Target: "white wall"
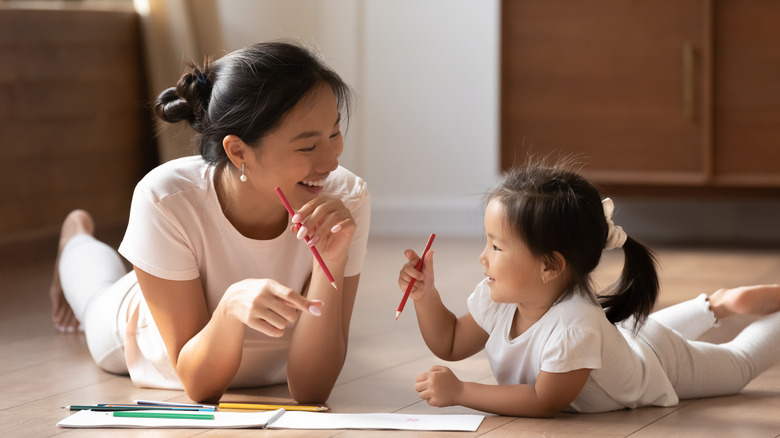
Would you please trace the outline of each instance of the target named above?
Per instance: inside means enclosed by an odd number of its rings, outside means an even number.
[[[479,206],[482,192],[493,183],[498,172],[498,35],[499,14],[497,1],[398,0],[366,2],[365,14],[363,62],[364,134],[365,151],[362,170],[372,188],[374,212],[373,228],[377,233],[456,234],[481,234],[482,222]]]
[[[283,38],[296,38],[318,46],[329,63],[357,92],[356,110],[346,136],[345,152],[341,162],[368,182],[372,195],[372,235],[426,235],[432,232],[447,235],[480,235],[482,231],[480,201],[482,192],[494,182],[498,174],[499,1],[481,0],[217,0],[208,7],[193,10],[199,34],[199,46],[208,53],[216,54],[238,48],[256,41]]]

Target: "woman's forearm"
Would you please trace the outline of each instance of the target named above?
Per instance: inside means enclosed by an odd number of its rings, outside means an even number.
[[[199,402],[216,402],[223,394],[235,376],[241,363],[245,325],[236,319],[227,315],[224,309],[218,306],[207,325],[183,346],[176,363],[176,369],[186,393],[193,400]]]
[[[349,325],[359,277],[344,278],[343,274],[346,261],[340,264],[330,263],[329,268],[340,290],[335,290],[318,266],[314,267],[307,297],[313,300],[320,300],[324,302],[319,316],[303,313],[297,323],[292,337],[288,360],[288,383],[291,394],[296,401],[303,403],[313,403],[324,402],[328,397],[342,369],[347,352]]]

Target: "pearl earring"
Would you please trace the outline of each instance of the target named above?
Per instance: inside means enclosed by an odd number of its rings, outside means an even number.
[[[245,182],[247,181],[247,177],[245,173],[245,163],[242,162],[241,167],[241,173],[240,178],[239,178],[241,182]]]

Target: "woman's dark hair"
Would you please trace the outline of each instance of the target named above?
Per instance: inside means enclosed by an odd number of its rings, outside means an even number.
[[[570,162],[564,161],[551,166],[535,163],[509,171],[500,185],[486,196],[486,201],[497,201],[503,206],[509,228],[520,237],[535,257],[551,260],[554,252],[560,253],[565,259],[571,273],[572,280],[565,294],[578,290],[597,300],[603,307],[610,322],[615,323],[634,317],[633,326],[636,331],[643,324],[656,302],[659,287],[655,259],[651,251],[629,236],[624,243],[625,262],[620,278],[604,295],[596,295],[590,275],[599,263],[608,235],[609,229],[598,190],[575,171]]]
[[[202,67],[189,63],[189,70],[180,79],[175,87],[168,88],[159,95],[155,104],[155,112],[161,120],[171,123],[186,120],[198,134],[196,140],[201,156],[211,165],[222,165],[228,161],[221,142],[228,135],[233,134],[249,145],[258,146],[261,139],[278,128],[283,117],[300,101],[323,84],[329,86],[335,95],[342,120],[348,120],[352,96],[351,88],[314,53],[300,45],[288,42],[263,42],[232,52],[213,62],[207,59]]]

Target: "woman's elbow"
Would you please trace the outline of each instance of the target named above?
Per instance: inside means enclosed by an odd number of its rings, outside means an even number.
[[[305,387],[297,387],[296,385],[288,384],[288,388],[293,399],[300,404],[318,404],[325,403],[329,397],[333,387],[313,387],[309,386]]]
[[[185,383],[184,388],[185,393],[189,399],[196,403],[204,403],[215,404],[220,400],[226,389],[222,388],[216,389],[204,388],[198,385],[186,385]]]

